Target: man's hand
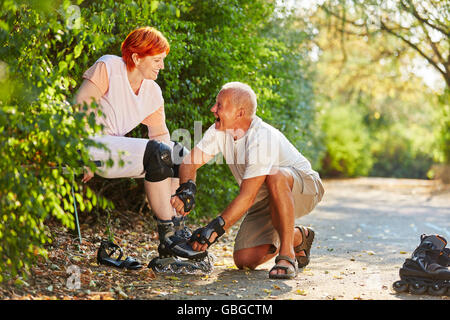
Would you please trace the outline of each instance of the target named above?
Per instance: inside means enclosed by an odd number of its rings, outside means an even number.
[[[84,183],[86,183],[91,179],[94,177],[94,173],[91,171],[89,167],[84,167],[84,175],[81,181]]]
[[[195,251],[205,251],[208,249],[209,245],[206,243],[202,244],[197,241],[195,241],[191,243],[192,247]],[[215,242],[218,237],[218,236],[216,232],[213,232],[210,237],[209,240],[209,241],[211,244]]]
[[[206,226],[198,229],[194,231],[191,237],[192,248],[197,251],[204,251],[208,249],[210,245],[216,242],[220,236],[222,236],[225,232],[224,225],[225,227],[225,220],[220,216],[219,216],[213,220]]]
[[[171,197],[170,203],[179,215],[186,216],[194,208],[195,204],[195,200],[194,198],[196,191],[195,183],[194,182],[198,168],[199,168],[212,159],[215,155],[210,155],[205,153],[200,149],[198,147],[194,147],[183,159],[183,161],[180,165],[179,170],[179,175],[180,181],[187,181],[188,184],[190,180],[195,188],[190,187],[189,186],[190,190],[184,190],[188,192],[179,192],[181,187],[186,183],[181,184],[179,189],[177,189],[176,194]]]

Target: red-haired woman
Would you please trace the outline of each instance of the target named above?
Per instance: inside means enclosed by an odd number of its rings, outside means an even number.
[[[76,104],[91,104],[93,100],[99,105],[99,109],[93,109],[98,124],[103,125],[103,133],[92,138],[106,145],[110,151],[96,148],[89,148],[91,159],[102,163],[96,173],[105,178],[119,178],[124,177],[145,178],[145,191],[151,207],[158,220],[159,239],[164,246],[172,248],[177,255],[187,257],[198,256],[198,252],[192,251],[190,247],[182,236],[184,228],[180,226],[170,202],[171,196],[179,186],[179,179],[176,178],[177,170],[175,163],[179,164],[185,150],[171,142],[169,132],[165,123],[164,102],[161,90],[156,81],[160,70],[164,69],[164,60],[171,49],[167,40],[156,28],[144,27],[132,31],[122,44],[122,57],[111,55],[102,56],[83,75],[84,80],[76,96]],[[130,138],[124,136],[141,123],[147,125],[149,139]],[[86,182],[95,175],[88,169],[81,181]],[[115,164],[111,167],[105,166],[108,159],[112,159]],[[173,235],[174,230],[182,230]]]

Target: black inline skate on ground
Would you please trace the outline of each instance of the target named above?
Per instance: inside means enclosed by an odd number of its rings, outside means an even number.
[[[405,261],[399,272],[400,280],[393,283],[393,288],[397,293],[408,292],[419,295],[424,294],[428,294],[436,296],[445,295],[450,295],[450,271],[448,268],[450,260],[450,249],[446,248],[447,243],[446,239],[438,235],[428,235],[422,234],[420,245],[416,248],[411,257]]]
[[[158,252],[159,256],[152,259],[149,264],[148,267],[159,273],[184,273],[191,274],[199,272],[209,274],[213,269],[213,257],[206,251],[201,252],[193,250],[189,242],[192,232],[185,226],[182,218],[175,217],[172,221],[167,221],[157,220],[157,225],[160,243],[158,247]]]

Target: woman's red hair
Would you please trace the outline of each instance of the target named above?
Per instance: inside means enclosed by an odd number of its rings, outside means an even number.
[[[154,28],[150,27],[142,27],[130,32],[122,44],[122,58],[126,64],[128,70],[131,71],[135,66],[132,57],[133,54],[136,53],[141,57],[157,55],[166,52],[167,55],[171,49],[167,40],[162,34],[162,33]]]

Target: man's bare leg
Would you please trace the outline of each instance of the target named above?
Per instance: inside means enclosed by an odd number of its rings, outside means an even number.
[[[247,268],[253,270],[260,265],[268,261],[277,255],[279,251],[271,244],[265,244],[259,246],[238,250],[233,253],[233,256],[235,264],[239,269],[243,269]],[[295,227],[294,236],[294,240],[293,247],[299,245],[302,241],[302,236],[299,230]],[[302,251],[297,255],[302,256],[306,254]]]
[[[296,228],[294,226],[295,222],[294,209],[294,203],[292,195],[292,191],[294,180],[290,173],[286,170],[280,169],[276,174],[268,176],[266,183],[268,187],[270,195],[270,208],[272,216],[272,222],[275,228],[278,232],[280,236],[280,240],[281,244],[279,252],[282,255],[286,255],[290,257],[295,257],[294,247],[299,245],[303,241],[301,232]],[[289,262],[282,260],[277,264],[287,266],[291,266]],[[284,270],[275,270],[271,273],[284,273]],[[305,252],[301,251],[296,255],[301,256],[305,256]],[[306,230],[304,235],[308,236],[308,231]]]
[[[266,180],[266,184],[269,190],[271,207],[272,222],[280,237],[280,245],[279,254],[295,259],[295,253],[293,248],[294,238],[294,226],[295,222],[294,211],[294,203],[292,195],[293,177],[287,172],[283,170],[279,170],[274,174],[267,176]],[[280,260],[277,265],[293,268],[292,266],[288,261]],[[270,274],[280,273],[284,273],[284,270],[273,270]]]
[[[259,246],[240,250],[234,253],[234,259],[235,263],[238,268],[245,268],[254,269],[259,265],[269,260],[279,253],[293,258],[295,255],[293,248],[303,242],[301,231],[294,227],[294,222],[295,224],[293,201],[292,197],[293,177],[286,171],[279,170],[275,175],[268,176],[269,181],[266,180],[271,195],[270,204],[270,208],[272,216],[272,223],[280,235],[280,241],[281,244],[279,250],[274,249],[273,245],[269,244]],[[280,260],[279,265],[291,266],[288,261]],[[306,254],[302,251],[296,255],[303,256]],[[284,273],[284,270],[276,270],[273,272]],[[284,211],[284,216],[279,213]],[[286,215],[289,219],[283,219]],[[274,195],[272,198],[272,192]],[[306,230],[306,236],[308,235]],[[281,236],[284,233],[284,237]]]
[[[273,245],[269,244],[265,244],[259,246],[238,250],[233,253],[234,262],[239,269],[243,269],[247,268],[253,270],[258,266],[266,262],[272,258],[276,255],[276,249]]]

